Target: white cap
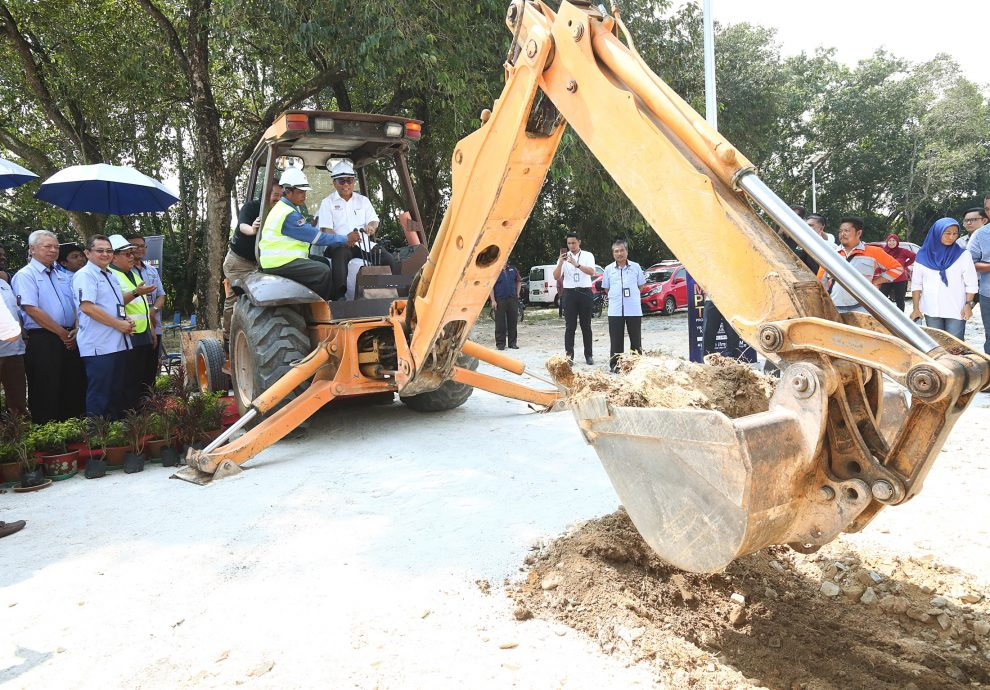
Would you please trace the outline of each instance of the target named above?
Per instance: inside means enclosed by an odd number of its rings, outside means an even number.
[[[112,248],[115,252],[135,247],[130,243],[121,234],[115,234],[108,237]]]
[[[355,177],[355,171],[352,163],[348,160],[342,160],[333,166],[331,173],[332,180],[340,177]]]
[[[279,185],[285,188],[293,188],[305,191],[309,191],[311,189],[307,178],[301,169],[294,167],[288,167],[282,174],[279,180]]]

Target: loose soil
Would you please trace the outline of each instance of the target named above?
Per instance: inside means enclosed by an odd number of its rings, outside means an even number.
[[[774,378],[757,373],[750,365],[717,355],[706,356],[704,365],[658,353],[648,353],[642,356],[628,355],[620,358],[619,375],[611,375],[601,370],[575,372],[570,361],[565,357],[556,354],[548,360],[546,366],[554,380],[568,390],[567,399],[579,400],[603,394],[612,405],[629,407],[694,408],[721,411],[732,419],[767,411],[776,382]]]
[[[592,638],[604,653],[651,666],[658,680],[670,688],[876,689],[947,688],[990,683],[990,608],[972,577],[927,558],[911,558],[854,548],[837,540],[812,556],[799,555],[785,547],[774,547],[735,561],[721,574],[701,575],[681,572],[658,559],[638,534],[625,512],[620,511],[589,522],[526,557],[528,577],[507,590],[516,603],[515,617],[520,621],[532,617],[560,621]]]

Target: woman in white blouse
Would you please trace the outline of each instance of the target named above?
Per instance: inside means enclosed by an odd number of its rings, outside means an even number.
[[[929,231],[914,263],[911,283],[913,310],[910,318],[917,320],[924,314],[927,327],[942,329],[960,340],[964,340],[966,323],[972,315],[978,283],[977,273],[971,254],[955,243],[959,235],[959,223],[953,218],[942,218],[935,222]]]

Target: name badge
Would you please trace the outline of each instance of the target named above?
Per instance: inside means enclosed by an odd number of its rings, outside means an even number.
[[[630,288],[623,288],[623,297],[628,298],[630,297]]]
[[[117,310],[118,318],[122,319],[126,318],[126,310],[124,305],[118,304],[117,306]]]
[[[573,280],[575,281],[579,281],[581,274],[582,273],[578,270],[573,273]]]

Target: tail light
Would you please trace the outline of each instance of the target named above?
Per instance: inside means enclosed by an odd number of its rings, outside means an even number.
[[[309,120],[308,115],[299,113],[295,114],[291,113],[286,115],[286,126],[287,130],[306,131],[309,127]]]
[[[412,122],[407,122],[405,125],[405,137],[411,139],[417,139],[421,138],[422,126],[420,123]]]
[[[549,288],[549,282],[544,281],[544,290],[548,290]]]

